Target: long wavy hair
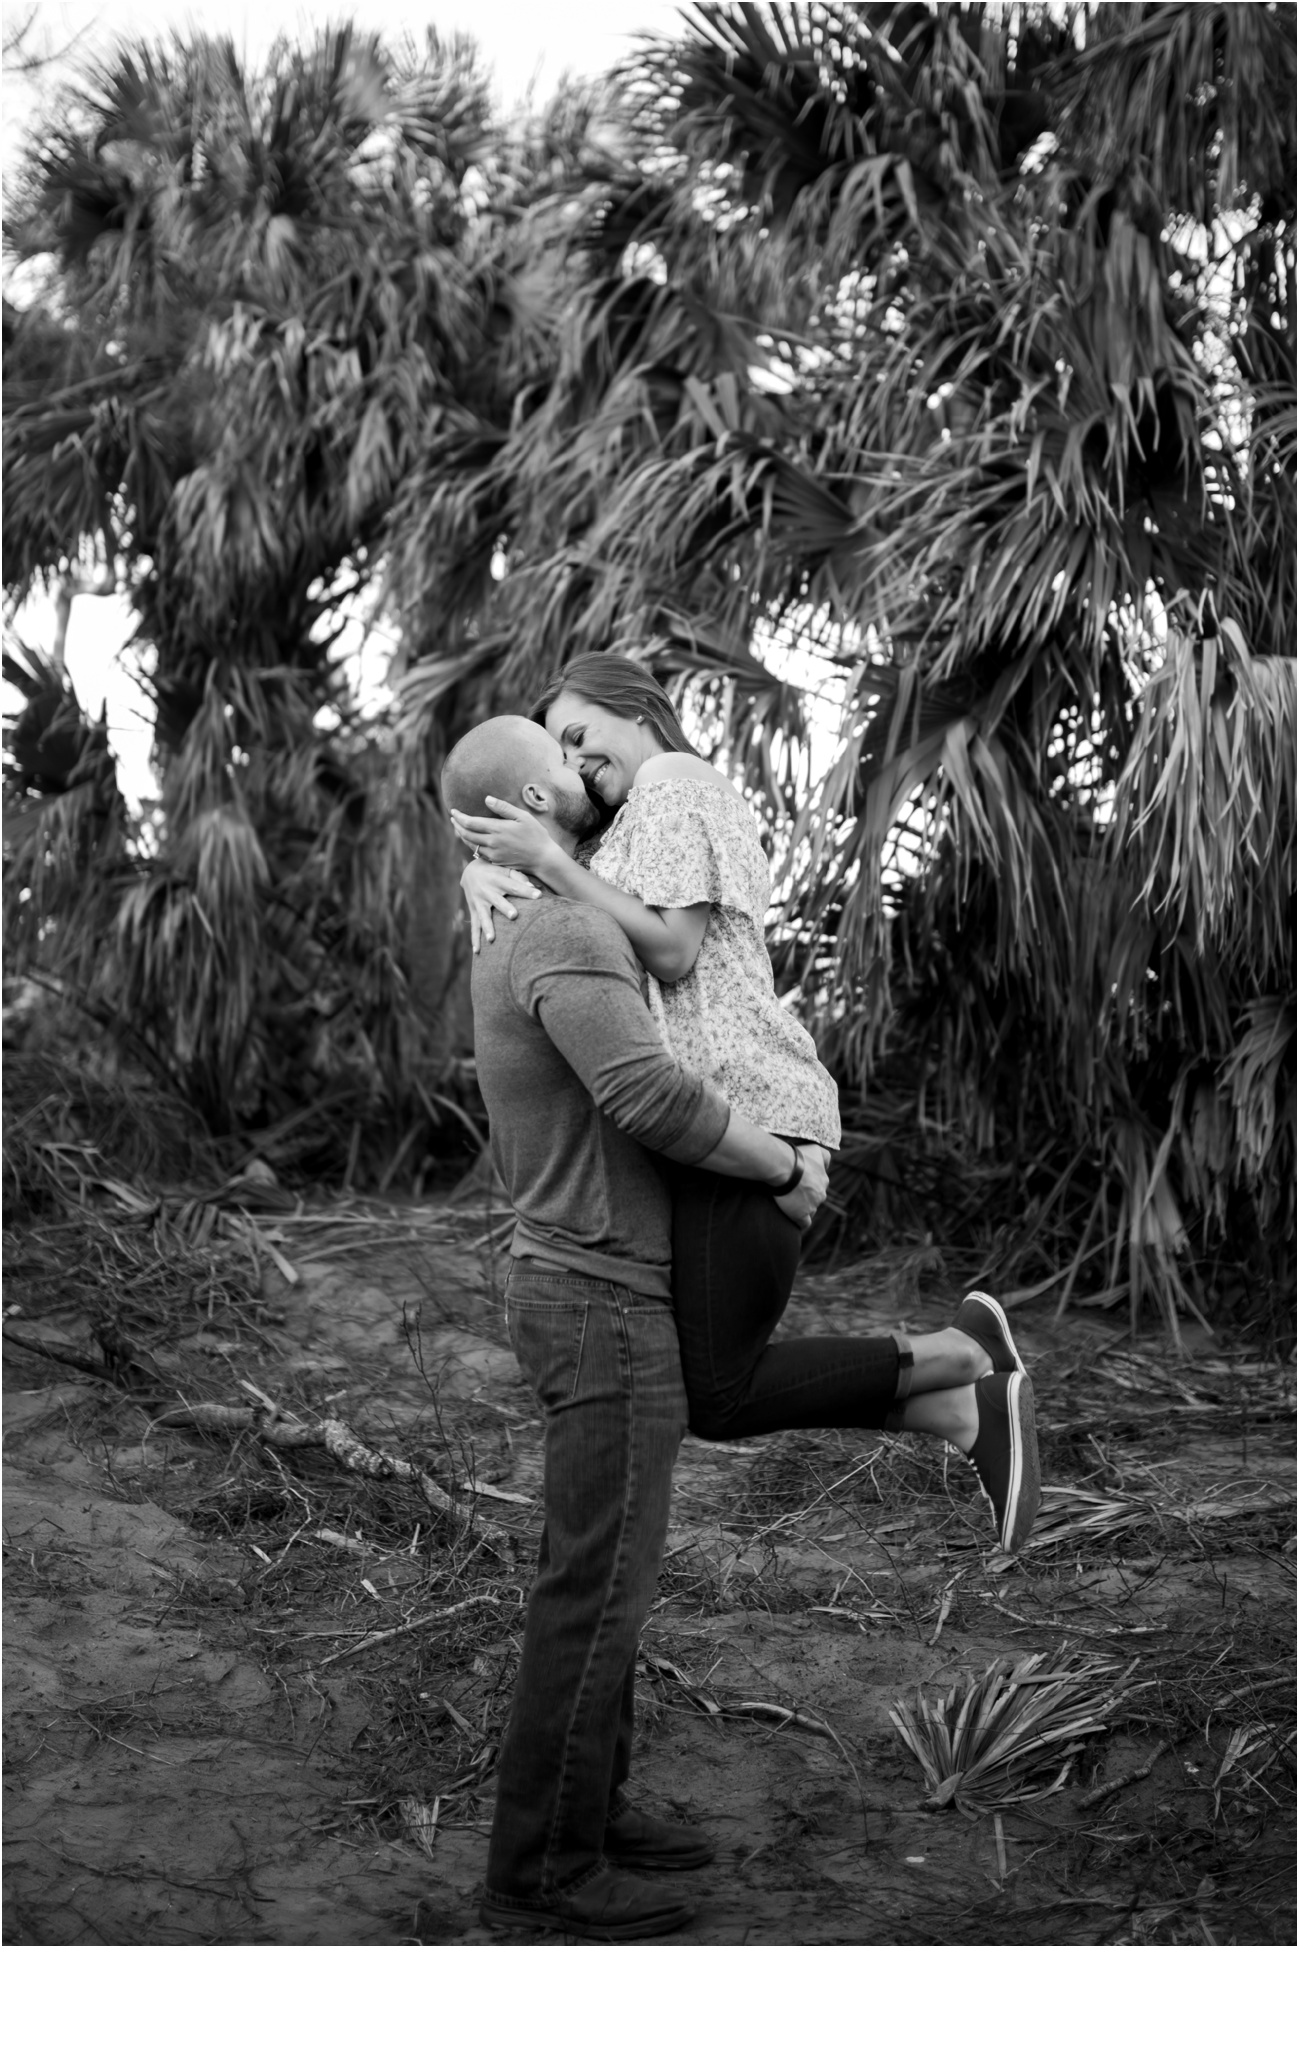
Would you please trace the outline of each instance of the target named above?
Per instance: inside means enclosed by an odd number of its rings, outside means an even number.
[[[669,696],[647,668],[630,658],[604,653],[591,653],[574,657],[545,687],[527,714],[535,721],[544,724],[547,711],[563,691],[569,690],[589,703],[598,705],[621,717],[645,720],[665,750],[698,756],[698,749],[687,739]]]

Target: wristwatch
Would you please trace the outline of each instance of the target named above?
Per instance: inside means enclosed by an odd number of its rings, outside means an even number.
[[[787,1179],[777,1186],[770,1188],[769,1192],[775,1197],[783,1197],[793,1192],[802,1181],[804,1174],[804,1163],[800,1152],[794,1146],[794,1167]]]

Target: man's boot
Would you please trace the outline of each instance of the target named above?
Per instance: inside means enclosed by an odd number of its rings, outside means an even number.
[[[624,1802],[611,1810],[604,1835],[603,1852],[608,1861],[621,1867],[649,1871],[672,1871],[699,1868],[711,1862],[716,1854],[713,1845],[702,1830],[649,1815]]]
[[[485,1901],[480,1908],[481,1924],[498,1931],[556,1932],[580,1940],[615,1942],[653,1939],[685,1926],[694,1915],[694,1906],[671,1890],[601,1863],[578,1884],[560,1893],[540,1894],[535,1900]]]

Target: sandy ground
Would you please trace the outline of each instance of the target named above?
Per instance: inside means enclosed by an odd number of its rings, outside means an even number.
[[[825,1433],[683,1449],[660,1595],[647,1625],[637,1790],[646,1805],[708,1826],[717,1861],[688,1880],[698,1913],[674,1944],[1273,1944],[1293,1941],[1293,1736],[1289,1735],[1294,1578],[1292,1378],[1200,1335],[1189,1362],[1153,1335],[1137,1345],[1110,1319],[1025,1310],[1015,1328],[1038,1385],[1046,1484],[1095,1490],[1110,1504],[1157,1498],[1167,1511],[1000,1559],[967,1468],[940,1450]],[[407,1218],[403,1243],[299,1258],[294,1286],[268,1271],[264,1323],[195,1328],[153,1359],[170,1385],[240,1401],[245,1379],[298,1415],[341,1415],[367,1443],[420,1453],[443,1480],[472,1473],[480,1506],[518,1535],[513,1567],[437,1528],[413,1491],[338,1472],[322,1451],[270,1454],[251,1439],[151,1427],[149,1404],[14,1344],[4,1362],[6,1941],[30,1944],[487,1944],[476,1917],[492,1798],[491,1753],[506,1708],[538,1511],[541,1429],[506,1342],[492,1251],[431,1212],[427,1249]],[[925,1806],[922,1776],[888,1718],[893,1703],[1010,1657],[1067,1646],[1127,1671],[1125,1706],[1076,1759],[1069,1784],[1042,1802],[967,1813]],[[941,1275],[924,1301],[870,1269],[801,1281],[787,1327],[939,1327],[961,1290]],[[13,1331],[52,1347],[87,1342],[83,1323],[25,1308]],[[376,1633],[473,1597],[462,1619],[378,1643]],[[1141,1767],[1165,1740],[1150,1776],[1088,1807],[1085,1791]],[[425,1374],[402,1336],[402,1316],[420,1304]]]

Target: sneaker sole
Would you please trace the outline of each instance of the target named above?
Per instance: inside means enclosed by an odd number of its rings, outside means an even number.
[[[1016,1347],[1005,1312],[997,1300],[980,1292],[973,1292],[965,1296],[961,1305],[962,1310],[967,1303],[974,1303],[989,1311],[996,1321],[1004,1343],[1014,1364],[1012,1369],[1021,1373],[1027,1373],[1027,1369]],[[955,1326],[960,1327],[959,1310]],[[994,1362],[994,1370],[1003,1368],[997,1368]]]
[[[686,1925],[694,1916],[694,1908],[687,1906],[662,1910],[641,1920],[612,1926],[581,1922],[556,1912],[540,1909],[533,1911],[490,1908],[480,1907],[479,1920],[484,1927],[494,1930],[556,1933],[582,1940],[600,1942],[626,1942],[656,1938]]]
[[[1012,1376],[1008,1394],[1008,1418],[1011,1440],[1011,1468],[1005,1513],[1000,1538],[1000,1547],[1008,1554],[1016,1554],[1031,1533],[1040,1503],[1040,1476],[1033,1391],[1027,1375],[1021,1371]]]

